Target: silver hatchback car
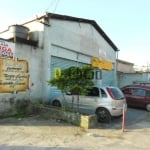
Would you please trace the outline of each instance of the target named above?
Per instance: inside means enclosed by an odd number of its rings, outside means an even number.
[[[89,89],[86,95],[74,95],[71,93],[70,92],[59,95],[59,96],[52,99],[51,100],[51,104],[58,107],[65,106],[76,110],[82,114],[86,114],[88,115],[92,114],[96,114],[99,122],[110,122],[112,117],[121,116],[123,112],[123,108],[125,104],[126,107],[126,100],[124,95],[120,89],[116,87],[108,86],[95,86]]]

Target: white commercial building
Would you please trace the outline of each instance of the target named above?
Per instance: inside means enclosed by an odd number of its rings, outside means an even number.
[[[56,71],[72,66],[81,66],[86,64],[90,64],[96,68],[96,71],[100,72],[100,78],[95,78],[95,83],[109,85],[117,85],[116,61],[117,57],[118,49],[115,45],[95,21],[91,20],[56,14],[46,13],[30,20],[26,21],[20,25],[13,25],[9,26],[8,30],[1,32],[0,35],[1,40],[0,41],[0,70],[1,74],[0,79],[0,98],[1,104],[6,102],[10,102],[17,99],[25,99],[38,100],[49,101],[51,94],[53,94],[52,88],[46,82],[51,79],[55,76],[55,71]],[[12,47],[11,55],[7,47],[3,48],[4,44],[13,45]]]

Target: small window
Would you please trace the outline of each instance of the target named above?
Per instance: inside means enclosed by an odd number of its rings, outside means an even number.
[[[116,87],[114,87],[110,88],[112,87],[106,89],[108,90],[111,97],[117,100],[125,99],[124,98],[124,96],[121,90],[120,89]]]
[[[131,88],[126,88],[128,89],[123,89],[123,93],[126,94],[132,95],[131,94]]]
[[[99,89],[97,87],[93,87],[93,88],[88,90],[88,96],[99,96]]]
[[[150,97],[150,90],[146,90],[146,96],[149,97]]]
[[[100,89],[101,95],[101,97],[107,97],[107,96],[106,92],[102,89]]]
[[[135,96],[139,96],[144,97],[145,95],[145,90],[144,89],[134,88],[136,89],[132,89],[132,94]]]

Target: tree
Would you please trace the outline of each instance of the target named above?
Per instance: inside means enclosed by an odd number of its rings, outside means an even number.
[[[78,103],[79,101],[79,95],[81,94],[85,94],[87,93],[87,89],[94,85],[93,79],[94,71],[93,73],[94,68],[88,65],[85,66],[79,67],[72,67],[62,70],[61,69],[61,74],[58,76],[49,81],[48,82],[49,85],[55,86],[63,92],[71,92],[73,94],[78,95]],[[72,99],[73,101],[73,96]]]

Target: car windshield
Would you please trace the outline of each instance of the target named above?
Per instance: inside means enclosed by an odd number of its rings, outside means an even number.
[[[114,99],[121,100],[119,99],[124,99],[124,95],[120,89],[111,87],[108,89],[110,89],[112,94],[113,94]]]

